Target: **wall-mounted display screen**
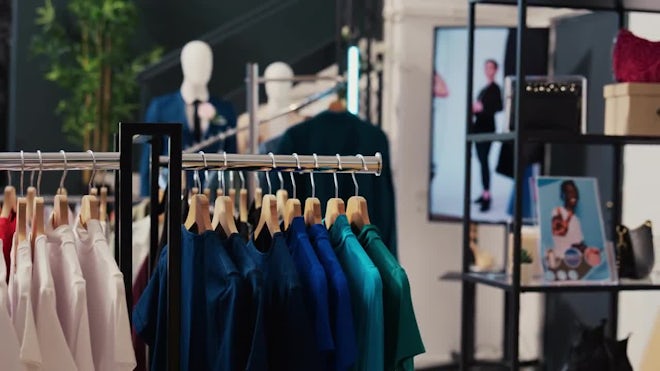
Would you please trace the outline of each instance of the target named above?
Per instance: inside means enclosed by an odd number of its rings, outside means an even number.
[[[464,185],[464,171],[467,101],[467,29],[463,27],[437,27],[435,31],[435,45],[433,66],[431,158],[431,174],[429,192],[429,208],[431,220],[460,220],[463,215]],[[472,113],[470,121],[470,131],[476,133],[492,133],[509,131],[505,118],[506,102],[504,88],[505,76],[515,74],[515,28],[479,27],[475,31],[474,64],[473,76],[474,82],[470,105]],[[472,207],[472,220],[486,222],[502,222],[511,218],[513,205],[512,198],[513,179],[497,172],[501,142],[472,143],[471,186],[469,197]],[[547,73],[548,29],[530,29],[525,53],[527,74],[543,75]],[[526,202],[524,213],[529,218],[534,210],[530,202]],[[538,166],[530,166],[526,171],[527,175],[537,173]],[[525,197],[531,201],[531,186],[525,186]]]

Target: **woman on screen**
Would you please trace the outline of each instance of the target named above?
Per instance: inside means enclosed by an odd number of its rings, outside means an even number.
[[[495,133],[495,114],[503,109],[503,106],[500,86],[494,81],[498,68],[498,63],[492,59],[487,59],[484,64],[484,71],[488,83],[480,92],[477,100],[473,104],[473,112],[475,116],[475,120],[472,126],[472,133]],[[482,195],[475,201],[481,204],[480,210],[483,212],[489,211],[491,205],[490,182],[489,153],[491,146],[491,142],[476,142],[475,147],[481,170],[481,177],[483,190]]]

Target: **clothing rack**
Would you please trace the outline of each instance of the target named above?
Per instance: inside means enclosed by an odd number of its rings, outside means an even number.
[[[124,277],[125,290],[129,316],[132,311],[132,204],[133,144],[143,135],[151,136],[151,204],[158,205],[158,176],[160,167],[168,167],[167,217],[168,245],[167,265],[168,311],[167,370],[180,370],[180,347],[181,255],[181,177],[174,175],[184,170],[215,170],[344,173],[362,173],[380,175],[382,168],[382,158],[378,152],[373,156],[355,156],[265,155],[182,153],[181,124],[136,124],[120,123],[118,141],[119,152],[0,152],[0,170],[23,172],[35,170],[51,171],[88,170],[96,171],[117,170],[115,204],[117,219],[115,226],[115,251],[119,252],[116,258]],[[153,248],[158,242],[158,214],[151,213],[151,251],[157,251]],[[168,140],[169,156],[160,156],[166,140]]]

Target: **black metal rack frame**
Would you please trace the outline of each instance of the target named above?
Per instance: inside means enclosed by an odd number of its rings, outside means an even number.
[[[181,274],[181,231],[180,227],[181,203],[181,184],[182,158],[182,135],[181,124],[119,123],[119,149],[120,165],[117,192],[115,200],[116,204],[115,242],[120,268],[123,273],[127,304],[130,318],[132,309],[132,237],[132,204],[133,140],[137,135],[152,136],[151,147],[150,196],[151,205],[158,205],[158,180],[161,163],[159,159],[164,143],[168,141],[169,156],[168,167],[168,203],[167,224],[168,228],[167,285],[167,332],[168,336],[167,347],[167,368],[171,371],[180,370],[180,353],[179,344],[180,340]],[[151,213],[150,253],[152,258],[156,253],[158,238],[158,213]]]
[[[523,366],[534,365],[539,361],[519,362],[520,293],[525,292],[588,292],[604,291],[610,293],[610,323],[607,331],[616,336],[618,308],[618,292],[628,290],[660,290],[660,285],[642,282],[621,282],[615,285],[552,286],[548,285],[520,286],[520,262],[522,211],[522,181],[524,177],[524,165],[521,160],[522,146],[527,142],[564,143],[578,143],[588,145],[608,145],[614,147],[613,177],[617,182],[613,199],[614,225],[621,223],[623,180],[623,146],[627,144],[660,144],[660,138],[647,136],[611,136],[596,134],[574,135],[559,133],[526,132],[519,124],[521,108],[524,103],[523,84],[516,84],[515,95],[515,131],[503,134],[470,134],[469,129],[472,119],[472,108],[474,56],[475,14],[477,4],[517,5],[516,54],[516,81],[521,81],[525,75],[524,66],[525,34],[527,19],[527,6],[562,7],[602,11],[612,11],[618,13],[618,25],[623,28],[626,11],[660,12],[660,2],[653,0],[468,0],[468,48],[465,171],[462,271],[457,274],[447,273],[442,279],[456,279],[462,282],[461,317],[461,335],[459,365],[461,370],[467,370],[471,367],[486,364],[504,366],[516,371]],[[471,188],[471,143],[481,141],[513,141],[515,150],[514,171],[515,190],[513,228],[513,262],[511,277],[470,273],[471,253],[469,245],[469,232],[471,201],[469,196]],[[487,362],[474,359],[476,283],[503,289],[505,293],[505,305],[504,358],[502,362]]]

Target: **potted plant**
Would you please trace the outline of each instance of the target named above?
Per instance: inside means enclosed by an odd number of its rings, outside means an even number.
[[[162,54],[159,48],[140,54],[132,52],[130,44],[136,31],[137,11],[133,0],[72,0],[67,2],[65,8],[56,9],[51,0],[45,0],[43,6],[37,8],[36,23],[39,29],[32,41],[32,51],[37,55],[43,55],[49,62],[44,77],[62,87],[66,95],[57,103],[57,112],[62,119],[62,128],[69,140],[85,150],[106,151],[112,149],[113,133],[117,130],[118,122],[133,118],[138,107],[138,85],[136,77],[146,66],[158,60]]]

